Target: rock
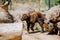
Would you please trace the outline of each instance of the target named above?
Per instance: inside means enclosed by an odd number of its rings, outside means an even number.
[[[3,24],[5,23],[1,24],[0,25],[0,35],[2,35],[0,38],[0,39],[5,40],[22,40],[22,30],[23,26],[22,23],[9,23]],[[2,37],[2,38],[1,39],[1,37]]]
[[[7,12],[3,9],[0,7],[0,23],[11,23],[15,20],[13,20],[13,16],[7,11]]]
[[[50,21],[49,20],[53,17],[51,16],[57,16],[55,17],[59,16],[60,12],[60,5],[56,5],[58,6],[55,6],[51,8],[49,8],[51,9],[47,11],[46,16],[47,20],[45,20],[46,23]]]

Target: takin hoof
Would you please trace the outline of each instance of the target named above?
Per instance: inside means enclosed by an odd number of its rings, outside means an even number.
[[[53,33],[48,33],[48,35],[57,35],[59,33],[51,32]]]
[[[44,33],[46,31],[41,31],[41,33]]]
[[[30,31],[34,32],[34,28],[33,30]]]
[[[60,34],[58,35],[59,37],[60,35]]]

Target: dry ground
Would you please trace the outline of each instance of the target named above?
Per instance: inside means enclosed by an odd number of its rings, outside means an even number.
[[[28,34],[24,29],[23,33],[22,40],[60,40],[60,36],[56,35],[47,35],[47,33],[41,33],[41,32]]]

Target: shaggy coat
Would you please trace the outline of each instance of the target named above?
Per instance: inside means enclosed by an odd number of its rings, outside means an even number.
[[[30,23],[35,24],[37,22],[38,22],[42,29],[42,32],[44,32],[43,23],[44,25],[44,14],[43,16],[42,12],[33,12],[30,16]]]
[[[42,13],[40,12],[32,12],[34,13],[27,14],[23,14],[21,20],[24,21],[24,19],[27,23],[27,30],[29,33],[29,29],[31,26],[31,30],[34,31],[33,26],[34,28],[34,26],[37,21],[40,25],[42,29],[42,33],[44,30],[43,26],[44,20],[44,18]]]
[[[60,16],[60,15],[56,17],[54,17],[48,22],[53,24],[53,27],[50,26],[49,28],[49,24],[45,24],[43,25],[45,29],[47,29],[49,33],[47,34],[58,34],[58,30],[57,23],[60,22],[60,18],[59,20]]]

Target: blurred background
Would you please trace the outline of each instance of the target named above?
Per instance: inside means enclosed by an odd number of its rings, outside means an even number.
[[[15,8],[17,4],[18,5],[22,6],[24,4],[30,5],[30,6],[35,8],[39,8],[39,10],[46,10],[56,5],[59,5],[60,4],[60,0],[10,0],[11,4],[10,2],[10,6],[9,9],[12,9],[13,6],[13,9],[15,4]],[[2,4],[4,1],[6,0],[2,0]]]

